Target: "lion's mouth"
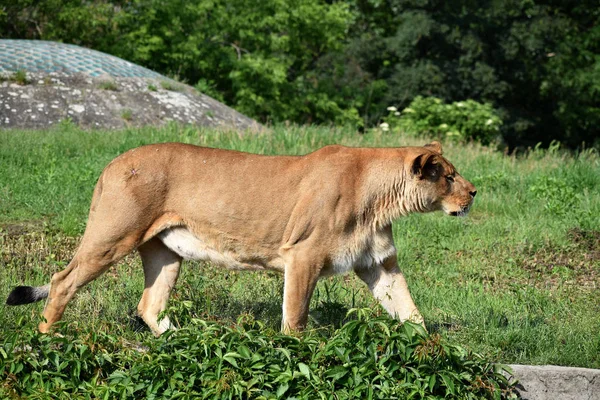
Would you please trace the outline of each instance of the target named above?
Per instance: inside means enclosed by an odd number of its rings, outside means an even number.
[[[457,211],[452,211],[447,213],[448,215],[456,217],[464,217],[468,214],[470,209],[470,205],[463,207],[461,210]]]

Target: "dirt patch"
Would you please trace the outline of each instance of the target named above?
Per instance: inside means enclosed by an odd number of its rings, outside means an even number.
[[[42,232],[44,229],[44,221],[31,221],[29,222],[10,223],[0,224],[0,235],[13,236],[20,236],[28,233],[35,232]]]
[[[583,230],[579,228],[576,228],[569,230],[568,235],[571,241],[573,242],[581,248],[587,251],[586,257],[592,261],[596,261],[600,260],[600,231],[594,230]]]
[[[0,226],[0,268],[15,270],[18,281],[27,282],[32,273],[39,274],[50,277],[54,273],[63,269],[72,260],[80,241],[80,237],[70,237],[55,233],[48,232],[45,225],[41,222],[28,222],[17,224],[5,224]],[[118,262],[119,268],[112,268],[105,274],[110,278],[119,279],[120,274],[129,275],[134,268],[139,268],[139,258],[135,251]]]
[[[584,289],[593,290],[600,287],[600,231],[590,230],[583,230],[576,228],[568,231],[568,237],[574,245],[564,248],[557,248],[550,246],[546,246],[537,250],[532,254],[521,261],[521,268],[529,272],[530,278],[535,284],[547,287],[562,284],[578,287]]]
[[[29,272],[33,270],[48,274],[55,272],[70,261],[78,244],[77,238],[49,234],[45,232],[42,224],[15,224],[3,225],[0,234],[0,268],[15,268],[21,278],[25,279]]]

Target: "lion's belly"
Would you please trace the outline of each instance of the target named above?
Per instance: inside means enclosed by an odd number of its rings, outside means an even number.
[[[262,270],[266,269],[277,270],[283,270],[283,266],[280,267],[276,259],[269,262],[253,257],[252,261],[244,260],[242,256],[232,251],[220,251],[211,246],[184,227],[174,227],[161,232],[157,235],[163,243],[170,249],[185,259],[192,260],[207,261],[230,269],[251,270]]]
[[[391,232],[382,231],[366,237],[356,237],[352,239],[344,241],[342,247],[332,256],[330,265],[323,270],[322,275],[326,276],[330,275],[347,273],[354,270],[359,269],[369,268],[375,265],[380,265],[388,258],[396,255],[396,250]]]

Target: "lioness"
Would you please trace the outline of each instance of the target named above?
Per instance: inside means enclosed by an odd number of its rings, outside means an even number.
[[[45,333],[60,319],[68,303],[79,289],[102,274],[112,265],[137,248],[141,256],[145,275],[145,288],[137,311],[156,336],[172,327],[167,316],[158,322],[158,315],[165,310],[170,293],[176,282],[182,259],[204,260],[236,269],[275,270],[284,274],[284,288],[282,330],[302,330],[306,325],[311,294],[320,277],[353,271],[364,281],[385,309],[400,320],[424,322],[411,297],[405,280],[398,267],[391,226],[393,220],[409,213],[441,210],[452,216],[466,215],[476,194],[475,187],[457,173],[454,167],[443,157],[440,143],[434,142],[422,147],[380,148],[351,148],[337,145],[329,146],[303,156],[268,156],[175,143],[149,145],[133,149],[114,159],[103,171],[94,190],[87,226],[78,250],[66,269],[53,275],[50,284],[39,287],[18,286],[8,296],[7,305],[25,304],[49,297],[38,329]]]

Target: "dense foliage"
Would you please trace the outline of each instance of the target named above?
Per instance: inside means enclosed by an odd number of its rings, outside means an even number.
[[[356,5],[358,11],[357,28],[337,60],[340,68],[361,70],[369,76],[369,86],[360,86],[354,81],[339,81],[354,86],[363,93],[373,93],[370,108],[364,112],[368,118],[377,119],[387,106],[405,107],[416,95],[435,96],[450,102],[470,99],[492,104],[502,112],[504,138],[512,145],[544,143],[557,139],[575,146],[585,140],[589,144],[598,139],[600,111],[600,9],[596,2],[549,1],[537,0],[468,1],[404,0],[397,1],[357,0]]]
[[[513,397],[510,386],[502,373],[503,367],[489,363],[457,346],[449,344],[438,335],[427,336],[421,327],[409,323],[402,325],[385,318],[366,317],[351,321],[328,338],[313,332],[298,338],[268,331],[258,322],[244,322],[232,328],[200,320],[191,320],[191,326],[145,342],[147,347],[124,342],[119,337],[103,333],[86,333],[68,328],[64,337],[40,335],[28,325],[22,332],[9,335],[0,342],[0,377],[5,383],[0,393],[8,396],[34,398],[153,398],[179,399],[198,398],[313,399],[317,398],[374,399],[406,398],[497,399]]]
[[[509,0],[493,1],[387,0],[350,0],[334,2],[319,0],[172,0],[166,1],[154,0],[0,0],[0,37],[56,40],[83,45],[119,56],[163,73],[174,75],[247,114],[262,121],[326,122],[372,125],[379,121],[388,106],[404,108],[417,96],[436,96],[450,103],[471,99],[484,103],[490,103],[502,113],[504,137],[510,145],[526,145],[559,140],[573,146],[597,142],[600,122],[600,8],[595,1]]]

